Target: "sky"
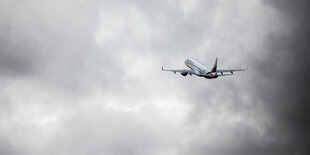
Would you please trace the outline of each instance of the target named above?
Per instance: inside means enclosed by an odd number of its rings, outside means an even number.
[[[305,0],[290,1],[286,0],[159,0],[155,1],[143,0],[65,0],[61,1],[49,0],[0,0],[0,154],[13,155],[49,155],[84,154],[125,155],[209,155],[288,154],[292,155],[309,154],[310,136],[309,78],[310,25],[309,16],[310,3]],[[211,80],[195,76],[185,76],[161,71],[161,67],[176,69],[185,69],[184,60],[189,57],[194,58],[209,67],[213,66],[215,58],[219,58],[218,69],[250,67],[246,72],[238,72],[235,76],[217,78]]]

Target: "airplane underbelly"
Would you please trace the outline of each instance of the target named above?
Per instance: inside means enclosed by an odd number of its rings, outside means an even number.
[[[211,79],[211,78],[215,78],[219,77],[215,74],[207,74],[203,77]]]

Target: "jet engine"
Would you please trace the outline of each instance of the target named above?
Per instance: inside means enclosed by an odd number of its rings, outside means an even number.
[[[185,73],[181,73],[182,76],[186,76],[187,75],[186,71]]]

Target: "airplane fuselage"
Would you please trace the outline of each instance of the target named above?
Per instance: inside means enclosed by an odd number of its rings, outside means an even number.
[[[218,77],[215,72],[214,74],[211,69],[207,68],[207,67],[200,63],[196,60],[192,58],[189,58],[185,60],[185,65],[191,69],[195,71],[195,73],[197,76],[201,76],[209,79],[216,78]]]

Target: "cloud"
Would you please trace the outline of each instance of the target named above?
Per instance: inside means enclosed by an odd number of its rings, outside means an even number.
[[[168,154],[304,154],[308,152],[306,147],[308,143],[303,137],[308,136],[307,115],[307,78],[307,37],[306,3],[291,4],[287,1],[231,1],[166,1],[162,0],[149,2],[145,1],[64,1],[60,2],[35,0],[22,2],[2,0],[0,4],[0,78],[2,82],[0,101],[1,112],[0,117],[0,154],[9,154]],[[250,70],[232,77],[209,80],[192,76],[187,77],[161,72],[160,66],[164,65],[170,68],[184,68],[183,62],[186,57],[194,57],[208,66],[212,66],[215,58],[219,56],[219,68],[242,67],[249,66]],[[295,72],[304,69],[304,74]]]
[[[275,81],[275,90],[272,94],[267,94],[266,91],[261,91],[261,97],[271,104],[267,105],[267,106],[277,121],[277,127],[275,127],[276,132],[280,132],[289,144],[294,153],[299,154],[297,153],[305,154],[309,153],[309,149],[306,147],[310,144],[306,137],[309,137],[309,126],[305,123],[309,121],[308,111],[309,107],[307,103],[309,102],[309,98],[307,94],[309,90],[308,85],[309,74],[307,72],[303,73],[292,73],[289,71],[306,70],[309,65],[307,60],[309,48],[309,44],[305,41],[309,39],[309,23],[307,19],[308,10],[309,6],[309,2],[300,0],[295,2],[285,1],[272,1],[264,2],[279,10],[286,23],[291,28],[289,33],[272,36],[267,39],[268,43],[269,55],[260,69],[265,71],[267,67],[270,71],[274,73],[266,75],[270,81]]]

